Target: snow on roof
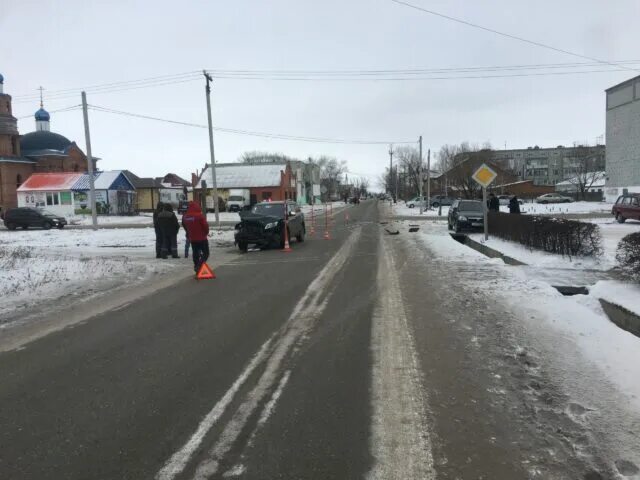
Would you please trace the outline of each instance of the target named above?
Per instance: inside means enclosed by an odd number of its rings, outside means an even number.
[[[72,186],[82,177],[83,173],[34,173],[16,190],[21,191],[58,191],[71,190]]]
[[[562,182],[557,183],[556,186],[571,186],[581,184],[585,184],[591,187],[600,187],[605,185],[606,181],[606,172],[601,171],[599,172],[592,172],[584,174],[581,178],[575,177],[569,179]]]
[[[233,165],[216,165],[216,177],[217,187],[222,189],[235,188],[246,188],[265,187],[280,186],[281,182],[281,171],[286,171],[286,164],[237,164]],[[211,172],[208,166],[202,174],[201,178],[207,182],[207,186],[211,188]],[[201,180],[197,183],[197,188],[201,188]]]

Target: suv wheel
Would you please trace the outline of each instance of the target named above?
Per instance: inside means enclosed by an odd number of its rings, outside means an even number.
[[[409,203],[408,208],[413,208],[416,206],[414,204],[410,204]]]
[[[16,230],[17,226],[15,223],[9,222],[6,225],[7,229],[12,230]]]
[[[439,202],[434,202],[432,205],[433,208],[439,208],[440,204]]]
[[[52,228],[52,224],[49,222],[45,222],[42,224],[42,228],[45,230],[48,230]]]
[[[305,229],[304,225],[303,225],[302,229],[298,235],[296,237],[297,242],[302,243],[304,242],[305,238]]]
[[[454,225],[454,230],[456,233],[460,233],[461,229],[458,222],[456,220],[456,223]]]
[[[23,230],[27,230],[28,229],[28,225],[22,225],[21,227]]]
[[[616,217],[617,222],[621,224],[625,222],[626,220],[619,212],[618,214],[617,212]]]
[[[239,241],[238,246],[240,250],[241,251],[246,253],[248,250],[248,243],[246,242],[240,242]]]

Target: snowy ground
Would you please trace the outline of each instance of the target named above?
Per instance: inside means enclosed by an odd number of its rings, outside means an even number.
[[[182,259],[155,260],[155,234],[152,228],[125,228],[97,230],[54,230],[0,231],[0,329],[7,326],[2,318],[15,317],[15,313],[46,301],[57,301],[65,297],[82,297],[124,284],[135,284],[156,275],[170,272],[174,269],[191,269],[191,260]],[[233,231],[212,232],[211,247],[231,247],[233,240]],[[184,253],[184,231],[180,230],[178,241],[179,252]]]
[[[576,202],[564,204],[549,204],[547,205],[527,202],[521,205],[521,213],[526,214],[551,215],[579,214],[596,213],[598,214],[611,212],[612,204],[601,202]],[[426,217],[438,215],[440,209],[433,209],[424,211],[422,216],[418,207],[410,208],[403,202],[399,202],[393,205],[393,211],[396,216],[420,216]],[[442,216],[447,216],[449,207],[442,207]],[[508,206],[500,206],[501,211],[506,213],[510,212]]]
[[[590,295],[562,296],[547,282],[532,278],[527,268],[507,265],[497,259],[491,259],[453,240],[446,232],[446,226],[431,223],[416,234],[407,233],[408,222],[404,222],[403,239],[423,251],[415,255],[416,264],[425,256],[443,266],[448,275],[454,275],[462,290],[480,292],[489,303],[497,305],[509,312],[509,318],[495,320],[512,322],[515,339],[520,345],[514,354],[515,358],[532,359],[532,373],[539,372],[542,364],[564,390],[569,402],[567,412],[559,412],[594,431],[594,436],[604,431],[614,439],[609,445],[638,465],[640,458],[638,429],[640,414],[640,339],[618,327],[609,320],[598,302],[599,295],[612,292],[611,284],[599,284]],[[624,294],[627,301],[637,306],[640,291],[629,288]],[[576,445],[576,455],[580,454],[580,446]],[[478,342],[490,340],[485,338],[477,338]]]
[[[439,213],[439,209],[424,210],[422,214],[420,214],[420,207],[409,208],[403,201],[393,205],[393,211],[396,216],[405,216],[428,217],[437,217]],[[449,207],[442,206],[442,216],[447,216],[448,214]]]
[[[152,213],[140,213],[142,214],[131,216],[98,216],[98,225],[152,225]],[[75,215],[67,218],[70,225],[91,225],[92,220],[91,215]],[[219,212],[220,222],[240,222],[240,217],[237,212]],[[324,213],[325,205],[316,205],[313,208],[315,216]],[[305,205],[301,207],[304,216],[311,216],[312,205]],[[330,207],[335,210],[345,207],[344,202],[333,202]],[[208,213],[207,218],[212,226],[215,221],[215,213]],[[178,219],[181,220],[181,215],[178,215]]]

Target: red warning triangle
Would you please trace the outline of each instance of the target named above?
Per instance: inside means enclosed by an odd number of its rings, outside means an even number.
[[[196,274],[196,279],[215,279],[216,277],[212,269],[205,263],[203,263],[198,271],[197,276]]]

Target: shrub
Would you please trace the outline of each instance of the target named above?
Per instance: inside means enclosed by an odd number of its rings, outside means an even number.
[[[529,248],[570,257],[579,256],[598,256],[602,253],[601,244],[601,236],[599,227],[595,224],[571,220],[540,216],[528,215],[520,215],[492,212],[489,216],[489,230],[491,234],[506,240],[517,242]]]
[[[616,259],[621,270],[626,274],[638,281],[640,281],[640,232],[635,232],[624,237],[618,244],[616,255]]]

